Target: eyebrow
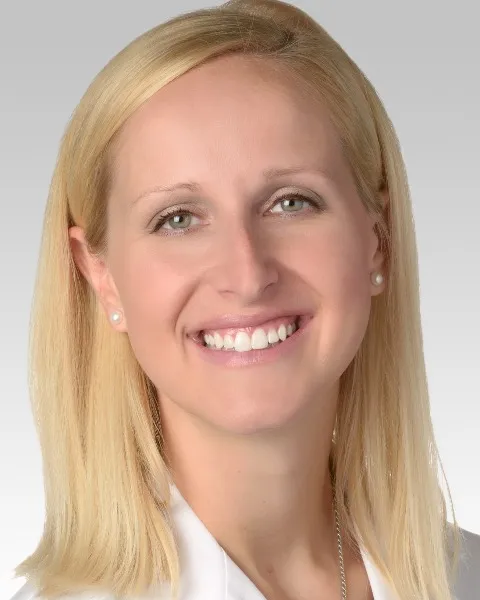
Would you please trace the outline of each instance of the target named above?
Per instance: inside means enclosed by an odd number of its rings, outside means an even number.
[[[262,173],[265,180],[269,181],[273,179],[283,177],[281,176],[305,172],[314,172],[320,174],[328,179],[332,179],[328,172],[316,166],[312,167],[302,166],[291,166],[293,167],[279,168],[273,168],[265,169]],[[155,193],[168,193],[179,190],[186,190],[197,193],[202,189],[199,183],[191,181],[176,183],[170,186],[154,186],[144,191],[137,197],[133,201],[133,205],[137,204],[142,199]]]

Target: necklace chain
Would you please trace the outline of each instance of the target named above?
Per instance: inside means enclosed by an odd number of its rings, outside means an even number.
[[[340,529],[338,511],[337,512],[336,498],[334,501],[334,508],[336,528],[337,542],[339,558],[340,569],[341,583],[341,588],[342,600],[346,600],[347,596],[346,581],[344,566],[343,554],[342,541]]]

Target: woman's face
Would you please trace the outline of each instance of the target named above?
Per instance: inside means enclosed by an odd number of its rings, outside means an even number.
[[[265,65],[238,56],[219,59],[187,73],[158,92],[130,118],[119,137],[114,156],[112,193],[109,199],[108,256],[95,286],[107,313],[121,309],[124,319],[114,328],[127,332],[139,363],[156,386],[163,414],[180,415],[230,433],[242,433],[285,425],[333,387],[358,350],[368,322],[372,296],[383,291],[371,283],[370,273],[383,267],[372,220],[367,214],[356,192],[352,176],[341,153],[339,140],[323,109],[311,99],[301,97],[289,79],[276,75]],[[246,349],[256,328],[262,328],[268,340],[280,339],[274,346],[250,352]],[[263,322],[250,329],[217,321],[225,316],[232,319],[256,316]],[[215,347],[204,348],[193,338],[207,328]],[[281,325],[300,324],[300,329],[283,343]],[[169,193],[157,189],[182,182],[190,184]],[[214,342],[233,345],[242,351],[217,349]],[[253,336],[260,347],[266,340],[259,331]],[[273,173],[288,168],[295,172]]]

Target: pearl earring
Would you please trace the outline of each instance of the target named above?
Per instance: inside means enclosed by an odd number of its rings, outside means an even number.
[[[111,313],[110,318],[113,323],[116,324],[120,322],[122,317],[121,316],[120,312],[116,311],[115,311]]]
[[[373,273],[371,279],[373,284],[377,286],[381,285],[382,284],[384,279],[381,273]]]

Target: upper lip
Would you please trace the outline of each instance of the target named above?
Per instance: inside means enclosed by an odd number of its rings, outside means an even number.
[[[293,309],[293,310],[273,310],[259,312],[250,315],[224,314],[215,318],[201,322],[191,333],[196,334],[205,330],[214,330],[230,328],[238,328],[253,327],[261,325],[271,320],[283,317],[297,317],[311,314],[311,312]]]

